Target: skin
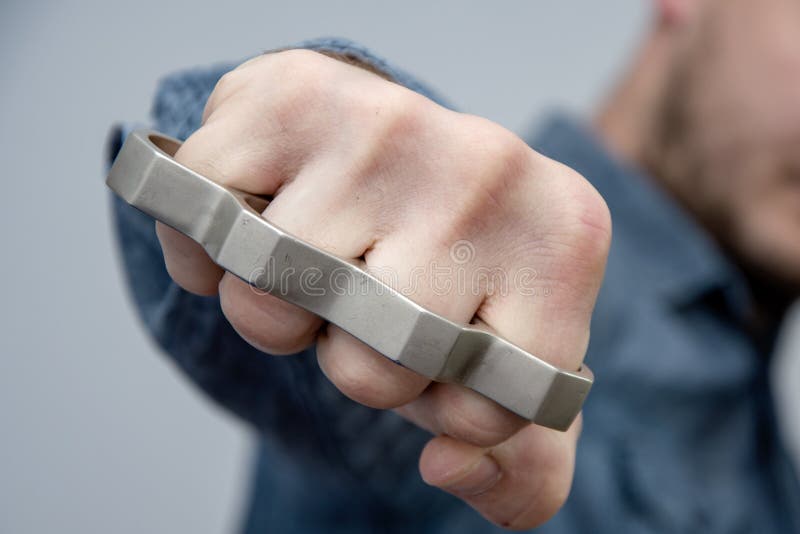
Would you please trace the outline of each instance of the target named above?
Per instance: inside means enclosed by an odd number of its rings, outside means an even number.
[[[483,118],[452,112],[415,93],[363,69],[311,51],[291,50],[257,57],[224,76],[207,102],[202,125],[174,155],[179,162],[219,182],[256,194],[274,196],[262,216],[291,233],[334,254],[380,272],[395,272],[399,288],[414,288],[408,297],[449,319],[492,331],[563,368],[579,369],[588,343],[590,317],[601,282],[611,236],[610,215],[598,192],[578,173],[531,150],[520,138]],[[491,401],[460,386],[435,383],[389,361],[351,336],[308,312],[251,288],[213,264],[199,245],[161,223],[156,227],[170,275],[183,289],[203,295],[219,293],[222,310],[237,332],[255,347],[272,354],[290,354],[316,342],[321,371],[347,396],[372,408],[393,409],[435,435],[422,452],[419,463],[422,479],[463,499],[493,522],[511,528],[527,528],[545,521],[563,504],[571,484],[579,420],[563,433],[530,424]],[[498,268],[510,273],[533,268],[535,292],[439,291],[428,278],[409,284],[415,266],[453,266],[452,246],[466,239],[475,253],[465,269]]]
[[[577,173],[532,151],[516,136],[489,121],[447,110],[364,69],[313,52],[290,50],[254,58],[222,78],[208,101],[202,127],[181,147],[175,159],[212,179],[252,193],[274,196],[263,216],[301,238],[370,269],[393,270],[401,287],[407,287],[415,266],[452,265],[451,246],[467,239],[476,252],[469,268],[535,269],[537,294],[533,297],[513,290],[506,294],[443,294],[423,281],[409,296],[417,302],[453,320],[483,327],[562,367],[578,369],[588,342],[590,317],[601,281],[611,236],[609,211],[595,190]],[[658,0],[652,27],[631,67],[598,114],[593,125],[610,150],[624,161],[643,168],[699,221],[748,275],[757,301],[754,317],[778,317],[800,287],[800,150],[800,105],[800,4],[794,0]],[[458,386],[433,383],[386,360],[339,329],[302,310],[270,296],[261,295],[212,264],[199,245],[160,223],[157,227],[170,276],[187,291],[207,295],[219,293],[223,312],[237,331],[254,346],[272,354],[290,354],[316,342],[320,368],[345,395],[368,406],[393,410],[435,435],[422,452],[418,466],[425,481],[459,497],[494,523],[513,529],[531,528],[550,518],[565,501],[571,483],[580,418],[566,434],[531,425],[483,397]]]
[[[657,3],[660,15],[635,64],[596,120],[597,129],[608,145],[619,157],[643,168],[708,230],[726,254],[740,267],[750,283],[754,300],[752,319],[754,328],[772,326],[780,320],[786,308],[800,293],[800,127],[800,3],[795,0],[663,0]]]

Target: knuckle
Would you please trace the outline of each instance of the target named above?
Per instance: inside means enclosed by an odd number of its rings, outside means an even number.
[[[295,99],[307,101],[318,94],[330,72],[329,60],[317,52],[304,49],[289,49],[261,55],[244,62],[234,69],[224,74],[218,81],[212,94],[218,100],[253,84],[267,89],[267,94],[278,97],[282,95]]]
[[[307,66],[327,62],[324,55],[313,50],[301,48],[291,48],[276,52],[270,55],[276,62],[280,62],[285,67],[294,68]]]
[[[470,195],[465,199],[467,211],[465,215],[468,219],[476,212],[485,214],[490,211],[506,210],[514,205],[524,180],[531,173],[532,150],[518,137],[500,126],[483,119],[478,119],[477,125],[467,129],[466,139],[460,149],[463,173],[462,178],[466,177]]]
[[[464,127],[465,137],[462,148],[466,162],[473,171],[477,178],[481,179],[484,184],[495,185],[503,185],[523,177],[530,169],[532,151],[525,142],[508,130],[488,120],[477,117],[466,117]]]
[[[196,131],[183,143],[174,156],[175,160],[196,172],[216,181],[221,181],[228,173],[219,145],[209,141],[215,138],[209,126],[203,126]]]
[[[584,239],[590,246],[590,251],[594,252],[594,258],[599,259],[604,261],[608,254],[610,248],[612,232],[611,216],[607,205],[600,195],[592,188],[588,194],[588,198],[583,202],[580,218],[581,227]]]
[[[416,133],[420,127],[424,124],[424,120],[430,111],[433,103],[421,95],[403,88],[392,86],[387,84],[386,87],[389,93],[387,100],[391,102],[388,124],[392,126],[392,132],[396,134],[407,135],[412,135]]]
[[[430,110],[432,103],[420,95],[389,83],[381,81],[382,89],[372,100],[356,104],[364,115],[364,120],[373,123],[374,131],[372,137],[374,141],[374,149],[380,152],[384,151],[386,146],[404,147],[409,142],[416,138],[424,127],[426,117]]]
[[[269,95],[269,106],[276,121],[288,129],[292,129],[290,125],[318,123],[333,118],[341,107],[342,103],[338,94],[335,70],[329,62],[336,62],[316,52],[307,50],[287,50],[276,54],[276,59],[269,76],[263,79],[270,85],[262,92]]]
[[[529,166],[531,150],[522,140],[512,133],[502,128],[494,125],[488,129],[485,152],[488,167],[492,172],[487,174],[490,179],[499,180],[504,180],[510,177],[518,178],[525,174]]]
[[[572,245],[581,252],[584,258],[592,262],[605,261],[611,243],[612,229],[611,215],[607,205],[604,200],[594,187],[579,173],[561,164],[556,164],[560,186],[559,191],[564,197],[559,206],[565,227],[570,229]]]
[[[272,80],[278,80],[281,86],[289,88],[292,93],[311,96],[320,89],[324,81],[330,74],[329,59],[314,51],[302,49],[293,49],[274,53]]]
[[[420,137],[425,136],[426,118],[431,112],[433,104],[422,96],[390,83],[376,78],[367,83],[375,83],[366,98],[357,98],[353,95],[343,95],[339,105],[346,108],[346,115],[350,121],[349,128],[358,128],[357,138],[364,142],[357,149],[349,148],[352,153],[352,157],[348,164],[351,168],[340,179],[352,188],[364,188],[367,182],[373,183],[395,175],[394,171],[403,172],[417,147]]]
[[[464,116],[457,120],[453,136],[455,143],[448,155],[452,170],[443,176],[443,180],[451,180],[456,183],[449,184],[450,190],[455,192],[449,204],[445,224],[440,225],[435,231],[445,245],[449,247],[455,241],[470,236],[479,236],[490,228],[512,218],[512,213],[519,211],[520,197],[525,180],[531,173],[533,152],[521,139],[502,127],[480,117]],[[523,218],[515,221],[515,225],[525,223]]]
[[[206,102],[202,116],[203,118],[202,122],[205,123],[212,114],[219,108],[222,103],[233,95],[240,91],[243,85],[243,76],[234,69],[222,75],[215,85]]]
[[[242,72],[235,69],[223,74],[216,83],[214,88],[212,94],[217,94],[221,96],[225,96],[238,88],[243,77]]]
[[[244,61],[235,67],[234,71],[241,72],[247,70],[255,70],[254,67],[259,67],[269,62],[273,54],[267,52],[252,57]]]

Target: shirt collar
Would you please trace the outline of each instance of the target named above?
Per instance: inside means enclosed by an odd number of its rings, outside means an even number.
[[[637,253],[628,256],[652,281],[652,288],[678,306],[690,304],[714,291],[721,291],[732,312],[740,319],[744,318],[750,303],[746,284],[742,275],[726,258],[709,234],[651,178],[640,171],[613,157],[597,137],[587,126],[568,116],[556,115],[549,118],[530,144],[540,152],[575,169],[589,180],[604,198],[611,212],[614,230],[614,240],[621,239]]]

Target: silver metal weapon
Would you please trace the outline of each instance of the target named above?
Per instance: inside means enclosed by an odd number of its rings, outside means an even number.
[[[128,136],[108,176],[107,185],[128,203],[198,242],[218,265],[257,288],[303,308],[338,326],[396,363],[436,381],[459,383],[480,393],[519,415],[540,425],[563,431],[567,429],[579,412],[593,381],[593,375],[585,365],[575,372],[560,369],[493,334],[457,324],[426,309],[358,267],[297,238],[280,229],[260,215],[268,203],[266,199],[220,185],[181,165],[172,157],[180,146],[179,141],[153,131],[137,130]],[[286,269],[313,271],[316,284],[311,292],[299,277],[281,277]],[[353,291],[341,291],[341,285],[331,283],[335,279]]]

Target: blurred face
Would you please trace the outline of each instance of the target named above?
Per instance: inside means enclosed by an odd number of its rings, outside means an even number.
[[[678,54],[663,101],[652,147],[646,158],[648,166],[709,230],[751,276],[795,295],[800,294],[800,0],[706,0],[698,10],[690,24],[681,34]]]

